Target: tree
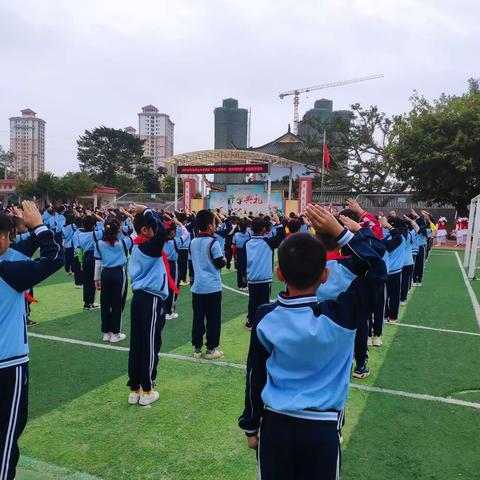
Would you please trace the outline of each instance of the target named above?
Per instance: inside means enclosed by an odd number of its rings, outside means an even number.
[[[430,102],[415,92],[412,98],[412,109],[410,113],[401,117],[396,128],[397,140],[393,153],[397,166],[396,173],[415,193],[417,200],[454,205],[460,214],[464,214],[471,198],[480,193],[480,80],[470,79],[468,92],[460,96],[449,96],[442,94],[439,99]]]
[[[174,193],[175,191],[175,177],[167,175],[163,177],[162,182],[162,192],[167,193]],[[178,189],[179,193],[181,193],[183,189],[183,182],[179,178],[178,185]]]
[[[153,193],[159,193],[161,190],[160,177],[160,173],[158,169],[156,172],[152,166],[152,162],[150,158],[144,157],[135,167],[135,176],[140,186],[142,192]]]
[[[73,201],[78,197],[91,191],[95,187],[96,183],[86,172],[68,172],[65,176],[59,179],[59,183],[58,194],[61,199],[65,201]]]
[[[365,109],[358,104],[351,105],[351,117],[339,116],[330,122],[322,122],[314,117],[306,120],[313,133],[305,141],[304,148],[297,150],[291,155],[287,153],[287,158],[291,158],[306,164],[307,171],[316,174],[315,185],[319,186],[323,160],[323,135],[324,129],[326,134],[326,142],[331,155],[330,171],[325,171],[325,184],[360,193],[371,193],[397,191],[402,191],[402,185],[394,178],[395,162],[391,153],[391,147],[395,140],[394,126],[397,117],[389,118],[375,106]]]
[[[41,172],[36,180],[20,180],[16,186],[16,190],[19,195],[26,198],[32,198],[34,197],[43,199],[47,203],[58,198],[61,187],[61,183],[60,179],[50,172]]]
[[[13,160],[13,154],[10,152],[5,151],[3,147],[0,144],[0,179],[5,179],[10,177],[10,171]]]
[[[103,126],[90,131],[87,130],[77,141],[78,151],[77,157],[79,161],[81,170],[90,175],[98,182],[106,186],[110,186],[119,188],[118,181],[121,176],[132,175],[135,169],[135,165],[142,163],[143,153],[143,145],[144,141],[122,130],[110,128]],[[122,185],[125,182],[121,180]]]

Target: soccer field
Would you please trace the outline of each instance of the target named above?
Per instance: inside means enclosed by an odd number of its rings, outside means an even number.
[[[21,440],[21,456],[18,480],[69,479],[256,479],[255,453],[247,449],[244,435],[237,426],[237,419],[243,408],[245,365],[249,336],[243,328],[248,296],[235,290],[236,272],[223,272],[223,315],[221,349],[226,353],[223,360],[214,364],[192,360],[190,340],[191,312],[189,288],[183,287],[177,306],[179,318],[165,323],[157,383],[161,399],[150,407],[127,406],[127,375],[128,341],[112,345],[100,342],[100,311],[83,312],[82,291],[74,289],[72,278],[62,271],[34,290],[41,303],[33,307],[32,319],[40,322],[30,337],[31,353],[30,418]],[[424,286],[414,290],[402,311],[399,325],[385,325],[384,347],[370,350],[369,365],[372,374],[366,379],[353,382],[347,407],[342,450],[342,479],[421,480],[480,479],[480,322],[463,278],[456,252],[434,251],[428,262]],[[125,332],[129,334],[129,302],[124,315]],[[472,290],[480,298],[480,281]],[[275,295],[282,285],[275,283]]]

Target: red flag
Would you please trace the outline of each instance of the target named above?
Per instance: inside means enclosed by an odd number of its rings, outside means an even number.
[[[326,143],[324,143],[323,148],[323,153],[325,169],[326,168],[328,172],[329,171],[330,163],[330,154]]]

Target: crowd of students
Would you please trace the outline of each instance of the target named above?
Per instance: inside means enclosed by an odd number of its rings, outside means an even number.
[[[324,479],[337,478],[340,464],[339,440],[353,359],[353,377],[368,377],[368,347],[381,347],[384,322],[395,323],[412,286],[422,286],[425,262],[431,247],[433,218],[427,211],[401,216],[392,211],[387,216],[368,213],[352,198],[337,216],[318,206],[309,206],[303,215],[226,216],[205,209],[196,213],[157,211],[141,205],[103,210],[89,210],[74,204],[45,208],[41,215],[32,201],[0,213],[0,386],[5,393],[0,403],[0,480],[13,478],[18,457],[17,441],[27,421],[28,353],[27,333],[29,305],[33,300],[31,288],[63,266],[77,288],[83,288],[83,309],[100,311],[101,341],[115,343],[127,339],[121,325],[130,281],[132,290],[130,344],[128,367],[129,404],[149,405],[160,398],[155,386],[164,321],[179,321],[175,303],[183,286],[190,286],[192,306],[192,355],[197,359],[217,360],[225,356],[221,350],[222,288],[221,269],[236,267],[238,290],[249,294],[244,328],[251,332],[247,364],[245,409],[239,420],[251,448],[259,448],[259,470],[263,479],[312,478],[312,473],[321,472]],[[274,272],[286,289],[273,304],[270,299]],[[40,247],[40,258],[31,258]],[[277,248],[279,265],[274,268]]]

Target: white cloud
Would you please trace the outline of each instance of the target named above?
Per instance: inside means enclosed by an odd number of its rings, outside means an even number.
[[[118,128],[137,124],[137,114],[143,104],[152,103],[171,115],[176,125],[176,153],[213,146],[213,110],[227,95],[238,98],[241,106],[252,108],[252,143],[262,144],[280,135],[292,120],[291,99],[279,100],[278,93],[284,90],[382,72],[385,79],[312,93],[301,99],[302,112],[310,108],[316,98],[326,96],[333,99],[336,108],[346,108],[350,103],[375,104],[391,114],[408,110],[408,98],[414,88],[433,98],[443,91],[459,93],[465,89],[467,77],[479,75],[475,64],[478,53],[480,7],[474,1],[460,0],[456,2],[408,0],[297,1],[285,0],[207,0],[202,1],[116,0],[50,1],[17,0],[0,6],[0,54],[3,73],[0,77],[0,143],[8,145],[8,117],[28,105],[47,121],[47,168],[60,173],[76,168],[75,138],[85,130],[103,124]]]

